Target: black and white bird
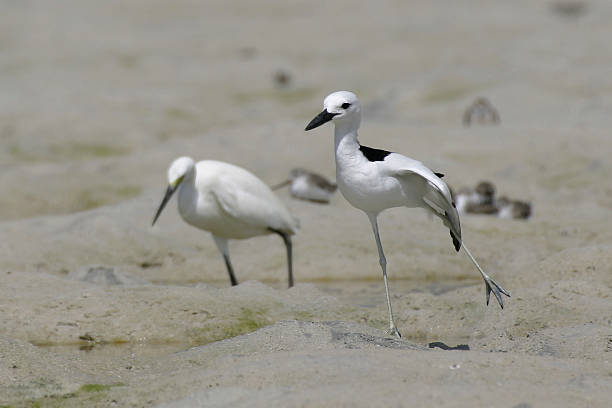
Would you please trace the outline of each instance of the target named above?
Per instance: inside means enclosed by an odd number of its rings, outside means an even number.
[[[292,256],[291,236],[297,232],[298,222],[265,183],[250,172],[240,167],[225,162],[210,160],[196,162],[188,157],[181,157],[173,161],[167,173],[169,183],[162,201],[153,219],[154,224],[174,192],[178,190],[178,211],[185,222],[197,228],[210,232],[219,250],[223,255],[232,285],[238,285],[231,263],[228,246],[228,239],[244,239],[262,235],[278,234],[286,245],[288,269],[288,287],[293,286]]]
[[[433,172],[420,162],[396,153],[364,146],[358,142],[358,131],[361,120],[361,107],[356,95],[351,92],[339,91],[328,95],[323,102],[324,108],[306,127],[306,132],[333,120],[335,131],[336,182],[344,197],[355,207],[365,212],[369,219],[376,240],[385,287],[389,314],[389,333],[401,337],[394,322],[387,278],[386,261],[380,238],[377,217],[383,210],[395,207],[424,208],[440,218],[445,226],[449,228],[454,248],[458,251],[462,246],[468,256],[480,272],[485,283],[487,305],[492,291],[503,309],[502,294],[510,296],[508,292],[489,277],[478,264],[462,240],[459,216],[447,185],[441,180],[442,174]]]

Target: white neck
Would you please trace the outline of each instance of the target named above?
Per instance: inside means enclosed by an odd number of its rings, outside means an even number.
[[[364,165],[365,158],[359,149],[360,147],[357,130],[358,126],[349,127],[345,126],[341,126],[341,123],[336,123],[335,132],[335,149],[336,175],[341,191],[343,181],[356,169]]]
[[[178,188],[178,208],[179,212],[183,218],[187,219],[193,214],[195,214],[195,210],[197,206],[198,194],[195,184],[196,174],[195,167],[193,170],[186,173],[184,178]]]
[[[182,190],[195,190],[195,177],[196,173],[195,166],[194,168],[186,173],[183,180],[178,187],[179,193],[179,195]]]
[[[338,155],[341,151],[345,153],[359,149],[358,135],[359,121],[355,121],[345,122],[339,121],[335,123],[335,129],[334,134],[336,155]]]

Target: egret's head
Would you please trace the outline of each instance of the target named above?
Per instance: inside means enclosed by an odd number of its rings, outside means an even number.
[[[181,157],[173,161],[167,172],[168,178],[168,185],[165,194],[151,224],[154,225],[156,221],[173,194],[186,177],[186,176],[194,171],[195,165],[194,160],[188,157]]]
[[[168,176],[168,181],[169,185],[176,189],[183,180],[187,174],[191,172],[195,168],[195,163],[193,159],[189,157],[180,157],[173,161],[167,172]]]
[[[331,120],[337,123],[344,122],[349,122],[358,127],[361,119],[361,110],[359,101],[354,93],[346,91],[337,91],[327,96],[324,101],[324,110],[313,119],[305,128],[306,131],[316,128]]]

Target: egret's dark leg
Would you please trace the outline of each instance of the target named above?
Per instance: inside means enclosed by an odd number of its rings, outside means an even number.
[[[389,314],[389,334],[401,337],[401,335],[398,330],[394,322],[393,317],[390,295],[386,270],[386,258],[385,258],[380,238],[379,233],[377,222],[377,214],[367,213],[372,226],[376,241],[379,255],[379,262],[382,270],[385,288],[386,292],[387,302]]]
[[[218,237],[213,235],[214,240],[219,250],[222,254],[227,268],[232,286],[238,285],[238,282],[234,274],[233,268],[231,264],[229,253],[228,244],[227,239]]]
[[[231,264],[229,256],[228,256],[224,254],[223,255],[226,265],[229,275],[231,283],[232,286],[236,286],[238,283],[233,271],[233,268]]]
[[[287,256],[288,270],[288,287],[291,288],[294,284],[293,272],[292,263],[292,244],[290,235],[282,231],[270,228],[269,230],[281,236],[283,240],[286,247]]]

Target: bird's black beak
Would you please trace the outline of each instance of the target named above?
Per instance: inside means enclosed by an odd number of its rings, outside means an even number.
[[[338,115],[338,113],[331,113],[324,109],[324,110],[311,120],[309,124],[306,126],[305,131],[307,131],[318,127],[326,123],[331,120],[334,116]]]
[[[173,194],[176,190],[178,186],[178,184],[176,184],[176,186],[169,185],[166,190],[162,201],[156,213],[152,222],[152,226],[153,226],[161,213]]]
[[[290,179],[289,179],[277,184],[270,187],[270,189],[274,191],[275,190],[279,189],[289,184],[291,184],[292,180]]]

